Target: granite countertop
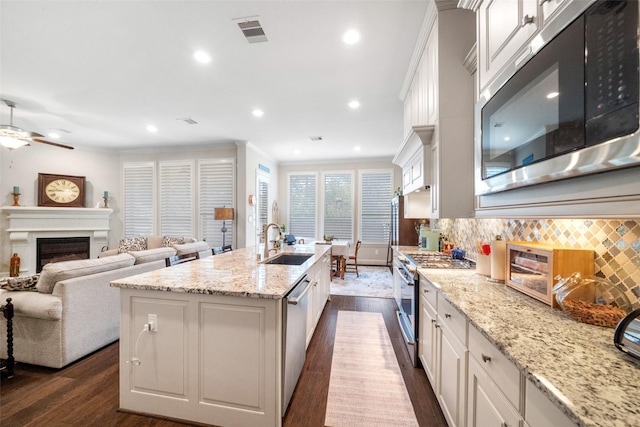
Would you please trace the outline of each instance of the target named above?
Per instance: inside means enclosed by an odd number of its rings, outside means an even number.
[[[531,380],[551,401],[580,426],[640,426],[640,362],[616,349],[613,343],[614,329],[595,326],[578,322],[570,318],[561,311],[552,308],[503,284],[494,284],[472,270],[418,269],[419,273],[440,288],[445,298],[460,310],[470,321],[471,326],[476,328],[485,336]]]
[[[310,254],[312,257],[299,266],[290,265],[264,264],[257,258],[262,252],[253,247],[240,249],[137,275],[116,280],[110,283],[112,287],[146,290],[246,297],[276,299],[283,298],[308,269],[314,265],[331,246],[310,244],[286,246],[276,254],[272,251],[269,259],[283,253]]]

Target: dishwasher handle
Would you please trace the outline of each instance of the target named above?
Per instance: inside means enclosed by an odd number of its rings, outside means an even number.
[[[305,275],[296,285],[292,291],[288,294],[287,299],[287,304],[297,305],[306,295],[310,289],[312,284],[311,280]]]

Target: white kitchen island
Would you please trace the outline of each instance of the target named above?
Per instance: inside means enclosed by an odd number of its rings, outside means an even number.
[[[120,370],[120,410],[223,426],[281,426],[283,411],[283,298],[305,273],[315,282],[310,292],[314,299],[309,316],[315,326],[329,294],[328,274],[330,266],[329,246],[288,246],[285,251],[312,254],[310,258],[300,266],[263,264],[258,259],[255,248],[242,249],[115,281],[110,286],[120,287],[121,301]],[[157,331],[144,330],[150,322]]]

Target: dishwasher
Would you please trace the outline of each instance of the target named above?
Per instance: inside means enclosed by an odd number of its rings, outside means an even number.
[[[283,323],[285,326],[283,347],[284,345],[283,369],[284,377],[283,386],[282,413],[284,414],[289,404],[292,395],[304,365],[306,357],[306,334],[308,298],[307,295],[312,285],[311,280],[305,274],[296,284],[292,290],[285,296],[283,307]]]

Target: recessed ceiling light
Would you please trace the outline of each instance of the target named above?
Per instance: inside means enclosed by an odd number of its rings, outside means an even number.
[[[59,139],[60,137],[60,135],[58,133],[52,132],[48,134],[49,137],[53,139]]]
[[[360,39],[360,34],[357,30],[353,29],[351,29],[344,33],[343,37],[343,41],[347,44],[353,44],[357,43]]]
[[[294,150],[294,154],[299,155],[300,154],[300,150],[299,149],[295,149],[297,150]]]
[[[261,117],[265,114],[264,113],[262,110],[258,109],[254,109],[252,112],[252,114],[256,117]]]
[[[349,104],[348,104],[350,108],[355,109],[359,108],[360,104],[360,102],[356,100],[352,100],[354,101],[349,102]]]
[[[355,146],[354,149],[354,151],[359,151],[362,149],[358,146]]]
[[[152,125],[148,125],[147,128],[148,131],[152,133],[156,133],[158,129],[157,128],[156,126]]]
[[[504,136],[504,141],[509,141],[510,139],[509,135],[508,137],[507,135],[505,138]]]
[[[548,99],[552,99],[557,97],[559,96],[559,92],[554,92],[556,91],[552,92],[551,92],[546,95],[546,96]]]
[[[203,63],[207,63],[211,62],[211,56],[207,53],[203,51],[197,51],[194,53],[194,57],[198,62]]]

